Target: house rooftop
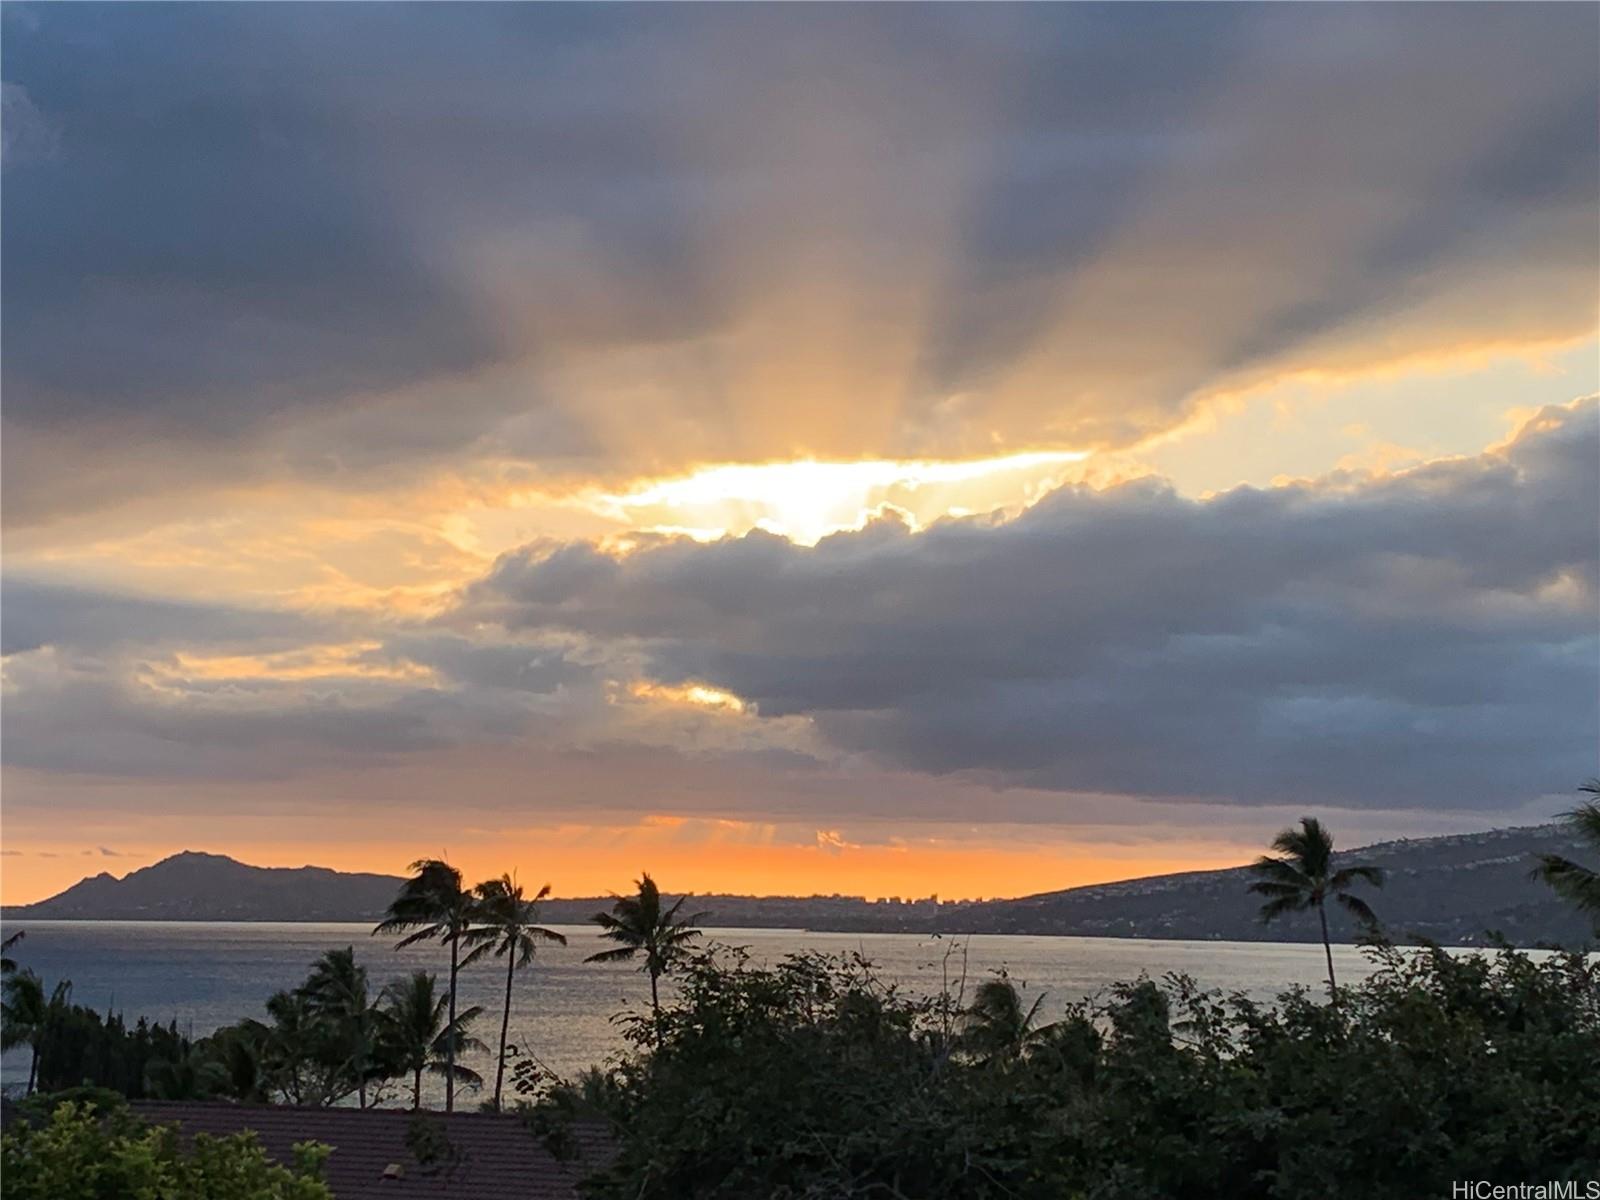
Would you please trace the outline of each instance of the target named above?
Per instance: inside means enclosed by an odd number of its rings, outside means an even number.
[[[608,1157],[610,1142],[604,1127],[594,1122],[574,1126],[571,1160],[559,1159],[514,1115],[373,1109],[252,1106],[210,1102],[135,1101],[129,1106],[139,1118],[153,1124],[176,1124],[184,1135],[208,1134],[221,1137],[249,1130],[256,1132],[268,1156],[287,1165],[293,1162],[292,1146],[312,1140],[334,1147],[324,1169],[324,1178],[338,1200],[577,1200],[577,1180]]]

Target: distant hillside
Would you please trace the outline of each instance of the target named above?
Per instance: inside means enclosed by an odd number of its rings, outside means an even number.
[[[1421,937],[1447,944],[1482,944],[1492,930],[1523,946],[1544,942],[1576,944],[1592,939],[1593,928],[1542,884],[1528,877],[1541,853],[1556,853],[1586,862],[1586,851],[1562,826],[1553,824],[1472,834],[1380,843],[1347,853],[1347,859],[1382,867],[1388,875],[1384,889],[1371,895],[1371,903],[1397,941]],[[1308,913],[1263,927],[1256,918],[1260,899],[1248,893],[1249,869],[1242,868],[1167,875],[966,906],[940,916],[949,931],[1234,940],[1318,940],[1317,920]],[[1330,907],[1330,923],[1338,940],[1353,940],[1357,929],[1341,908]]]
[[[119,878],[104,872],[85,879],[53,897],[32,905],[5,909],[6,919],[320,921],[364,920],[384,910],[401,882],[400,878],[376,874],[344,873],[321,867],[267,868],[246,865],[226,856],[186,851]]]
[[[689,907],[708,913],[706,924],[728,927],[801,928],[850,932],[1008,933],[1216,940],[1315,940],[1314,919],[1287,920],[1264,929],[1256,919],[1257,900],[1247,892],[1248,869],[1241,868],[1158,876],[1000,901],[940,903],[932,899],[876,902],[849,896],[779,897],[701,895]],[[1385,868],[1390,880],[1372,902],[1396,938],[1420,936],[1450,944],[1479,944],[1494,930],[1518,944],[1585,942],[1593,932],[1569,907],[1528,876],[1539,854],[1555,852],[1583,860],[1585,851],[1560,826],[1549,825],[1468,835],[1388,842],[1352,851],[1348,857]],[[186,851],[118,879],[102,872],[40,903],[4,910],[7,922],[44,919],[119,920],[376,921],[402,882],[397,876],[343,873],[319,867],[265,868],[243,864],[224,856]],[[551,924],[581,923],[610,903],[608,897],[547,900],[540,915]],[[1331,915],[1338,939],[1350,940],[1355,933],[1341,911]]]

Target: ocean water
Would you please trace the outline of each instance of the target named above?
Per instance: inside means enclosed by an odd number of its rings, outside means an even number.
[[[421,967],[447,974],[448,956],[439,946],[423,944],[397,952],[390,939],[373,938],[368,925],[287,923],[32,922],[14,956],[50,984],[70,978],[75,1002],[136,1017],[144,1016],[199,1036],[248,1016],[264,1017],[263,1004],[272,992],[299,984],[312,962],[327,950],[353,945],[374,987]],[[847,934],[761,929],[706,930],[705,940],[746,947],[756,961],[774,962],[796,951],[860,952],[876,964],[880,974],[910,988],[936,994],[948,979],[953,989],[965,975],[968,989],[1001,968],[1031,997],[1043,993],[1042,1017],[1069,1001],[1100,993],[1116,981],[1183,971],[1207,986],[1266,1000],[1295,984],[1321,986],[1326,971],[1321,945],[982,935],[944,938],[909,934]],[[556,926],[570,944],[541,948],[534,966],[516,975],[510,1040],[559,1074],[570,1076],[624,1048],[617,1015],[649,1006],[648,979],[628,964],[586,964],[583,958],[608,946],[591,926]],[[489,959],[463,972],[461,1005],[481,1004],[487,1010],[474,1032],[488,1044],[496,1042],[504,984],[503,963]],[[1333,954],[1341,982],[1356,982],[1373,969],[1356,946],[1336,946]],[[0,1083],[12,1091],[26,1078],[27,1052],[12,1052],[0,1064]],[[481,1055],[467,1064],[492,1079],[492,1061]]]

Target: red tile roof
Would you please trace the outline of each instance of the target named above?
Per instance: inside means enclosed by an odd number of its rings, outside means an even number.
[[[407,1141],[415,1114],[405,1110],[233,1105],[228,1103],[135,1101],[130,1106],[141,1119],[154,1124],[178,1124],[183,1133],[224,1136],[247,1130],[256,1131],[266,1152],[277,1161],[291,1164],[293,1144],[314,1140],[334,1147],[323,1175],[338,1200],[576,1200],[578,1178],[606,1158],[610,1143],[603,1126],[582,1123],[573,1129],[577,1156],[572,1162],[559,1161],[516,1115],[424,1112],[419,1117],[443,1136],[437,1162],[419,1163]]]

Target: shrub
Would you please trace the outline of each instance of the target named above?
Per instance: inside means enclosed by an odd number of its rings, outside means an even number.
[[[736,952],[705,953],[685,965],[680,999],[633,1027],[634,1051],[613,1067],[608,1086],[585,1089],[620,1132],[618,1157],[584,1186],[592,1197],[901,1197],[999,1198],[1319,1200],[1340,1192],[1384,1200],[1448,1194],[1451,1180],[1470,1179],[1506,1184],[1600,1178],[1600,963],[1572,953],[1536,958],[1508,949],[1469,957],[1375,948],[1380,970],[1358,987],[1342,989],[1337,1009],[1297,989],[1270,1006],[1199,990],[1183,976],[1123,985],[1094,1001],[1070,1005],[1053,1025],[1028,1026],[988,988],[984,1009],[958,1013],[949,997],[918,998],[881,983],[861,959],[804,955],[762,968]],[[972,1036],[984,1011],[1003,1015],[1010,1036]],[[575,1096],[569,1089],[547,1104],[545,1124],[571,1116]]]
[[[245,1200],[332,1200],[332,1194],[320,1180],[321,1165],[330,1151],[325,1147],[309,1142],[295,1147],[296,1163],[292,1169],[270,1161],[251,1132],[220,1138],[197,1134],[187,1148],[173,1127],[147,1127],[132,1119],[123,1108],[105,1111],[70,1100],[56,1105],[47,1123],[36,1128],[21,1122],[0,1139],[0,1172],[8,1200]]]

